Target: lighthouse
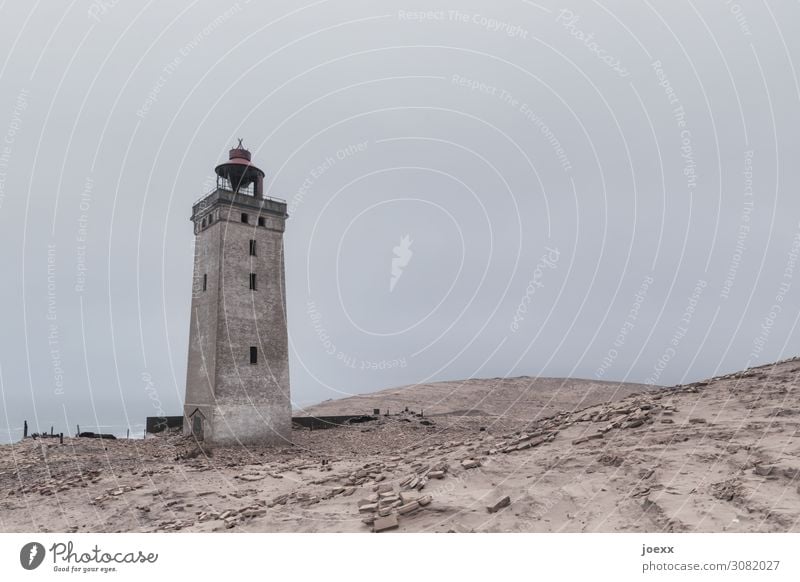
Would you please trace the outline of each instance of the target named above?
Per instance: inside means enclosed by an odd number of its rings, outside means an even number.
[[[191,219],[194,227],[195,243],[188,359],[184,408],[184,432],[208,443],[220,445],[252,445],[285,444],[289,442],[291,423],[283,236],[287,214],[286,201],[263,196],[264,172],[251,162],[251,152],[239,145],[229,151],[229,159],[215,168],[217,179],[215,189],[193,204]]]

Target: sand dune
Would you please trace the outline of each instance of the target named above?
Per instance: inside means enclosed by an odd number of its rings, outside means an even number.
[[[320,416],[350,414],[372,414],[374,409],[380,409],[381,413],[396,413],[408,408],[416,412],[423,412],[426,416],[447,415],[468,415],[492,416],[522,420],[531,420],[548,416],[564,410],[579,408],[619,399],[629,395],[654,388],[640,384],[557,378],[539,378],[527,377],[480,379],[426,383],[392,388],[368,394],[328,401],[296,411],[296,413]]]
[[[797,396],[800,362],[792,360],[690,385],[652,390],[626,388],[629,392],[602,404],[588,398],[582,382],[550,392],[548,405],[562,408],[552,414],[537,413],[536,399],[561,380],[540,380],[540,395],[526,388],[523,379],[500,382],[469,380],[454,387],[429,385],[346,399],[347,413],[354,403],[416,409],[423,399],[427,415],[399,414],[348,428],[293,432],[293,443],[274,449],[214,449],[209,456],[181,436],[162,437],[142,441],[70,439],[63,444],[30,440],[0,447],[0,531],[375,531],[501,532],[800,531],[800,407]],[[341,401],[310,408],[315,414],[340,412]],[[487,414],[443,414],[448,411],[477,410]]]

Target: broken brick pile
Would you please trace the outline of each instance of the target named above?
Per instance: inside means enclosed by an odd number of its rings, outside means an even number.
[[[448,471],[447,465],[443,463],[433,465],[417,463],[411,467],[414,472],[399,480],[396,489],[393,483],[376,483],[373,487],[373,493],[367,497],[358,501],[358,512],[364,515],[362,522],[367,525],[372,526],[374,533],[398,528],[400,516],[409,516],[429,505],[432,501],[432,495],[420,495],[420,491],[424,488],[430,479],[443,479]]]

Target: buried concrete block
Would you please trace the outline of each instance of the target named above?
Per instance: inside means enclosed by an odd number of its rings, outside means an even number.
[[[505,496],[498,501],[493,505],[487,507],[487,511],[490,513],[494,513],[510,505],[511,501],[509,496]]]
[[[380,532],[385,531],[399,527],[398,519],[396,514],[391,514],[384,517],[380,517],[374,520],[373,525],[373,531],[377,533]]]

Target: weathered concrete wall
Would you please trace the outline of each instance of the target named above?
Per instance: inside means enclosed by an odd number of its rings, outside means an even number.
[[[286,445],[290,444],[291,428],[291,419],[280,401],[273,404],[220,404],[214,408],[213,416],[210,423],[211,433],[206,436],[215,444],[227,446],[242,444],[247,445],[259,445],[263,444],[278,445]]]
[[[222,231],[222,224],[218,219],[202,230],[201,225],[201,216],[197,217],[195,228],[196,235],[195,240],[189,350],[187,362],[187,377],[184,416],[188,417],[198,407],[208,419],[211,414],[211,408],[214,402],[214,386],[216,381],[217,332],[220,290],[220,267]],[[212,208],[205,208],[202,216],[213,216]],[[185,422],[183,432],[188,434],[191,430],[191,423]],[[206,275],[206,289],[203,291],[203,275]]]
[[[184,417],[182,416],[165,416],[163,417],[146,417],[146,426],[145,431],[148,433],[154,434],[162,432],[167,429],[172,428],[180,428],[185,426]]]

